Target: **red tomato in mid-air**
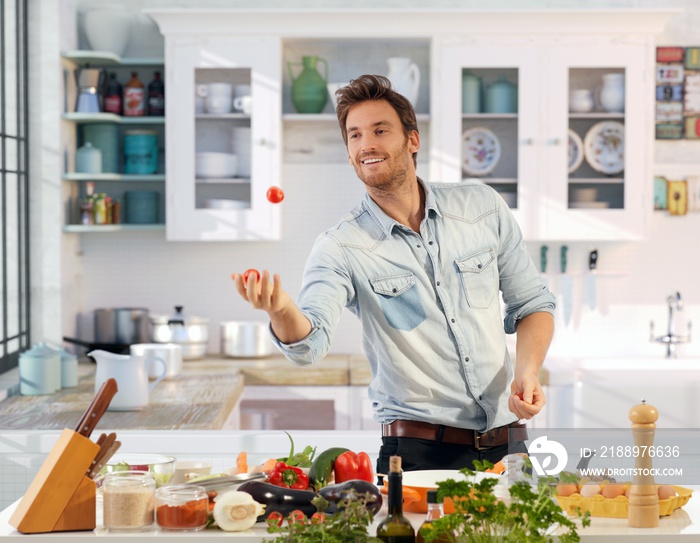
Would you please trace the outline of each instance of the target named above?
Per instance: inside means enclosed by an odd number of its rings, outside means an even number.
[[[243,275],[243,279],[245,284],[247,284],[249,276],[252,274],[256,276],[256,280],[259,280],[261,276],[258,270],[256,269],[251,268],[251,269],[246,270]]]
[[[279,187],[273,186],[267,190],[266,196],[268,201],[274,204],[280,203],[284,198],[284,192]]]

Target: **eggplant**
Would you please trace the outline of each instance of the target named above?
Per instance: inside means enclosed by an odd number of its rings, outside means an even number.
[[[238,490],[250,494],[254,500],[266,506],[264,514],[257,517],[257,522],[264,521],[273,511],[277,511],[285,517],[295,510],[299,510],[309,517],[317,512],[317,508],[311,501],[318,498],[318,494],[310,490],[300,490],[283,487],[260,481],[249,481],[239,486]]]
[[[367,509],[376,515],[382,507],[382,496],[377,486],[370,482],[359,479],[354,479],[337,484],[326,486],[319,490],[319,495],[327,500],[330,504],[325,512],[331,514],[335,513],[340,509],[339,505],[343,499],[348,498],[352,499],[364,494],[368,493],[376,499],[367,502]]]

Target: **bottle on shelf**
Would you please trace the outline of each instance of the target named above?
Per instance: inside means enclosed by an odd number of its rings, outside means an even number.
[[[145,116],[145,92],[144,85],[138,78],[138,74],[135,70],[131,72],[132,78],[124,85],[124,97],[123,112],[124,116]]]
[[[123,109],[123,88],[116,78],[116,73],[110,73],[108,82],[107,83],[104,96],[104,111],[110,113],[122,115]]]
[[[154,79],[148,86],[148,116],[164,116],[165,112],[165,95],[164,84],[161,79],[161,75],[159,71],[155,71],[154,74]]]
[[[432,522],[444,516],[444,511],[442,502],[438,502],[437,494],[437,490],[429,490],[427,493],[427,504],[428,508],[425,519],[418,531],[416,535],[416,543],[425,543],[425,539],[421,532],[423,528],[432,524]],[[433,540],[436,543],[449,543],[449,540],[447,536],[442,536]]]
[[[391,456],[388,477],[388,515],[378,525],[376,531],[376,537],[386,543],[416,543],[415,532],[410,522],[403,514],[403,498],[402,481],[401,460],[401,456]]]

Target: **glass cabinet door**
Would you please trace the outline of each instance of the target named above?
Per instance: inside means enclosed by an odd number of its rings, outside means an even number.
[[[245,240],[278,239],[280,234],[280,219],[279,206],[267,201],[266,194],[270,186],[280,186],[280,63],[279,40],[244,40],[225,38],[202,39],[195,43],[180,37],[171,46],[174,68],[169,69],[168,134],[167,196],[168,202],[167,235],[172,240]]]
[[[463,46],[448,46],[443,49],[441,84],[444,94],[438,109],[440,116],[440,145],[445,150],[439,157],[441,180],[451,182],[476,179],[493,187],[509,205],[524,232],[535,228],[536,215],[528,212],[535,203],[533,199],[537,183],[534,127],[536,122],[537,100],[532,80],[536,72],[537,59],[536,50]]]

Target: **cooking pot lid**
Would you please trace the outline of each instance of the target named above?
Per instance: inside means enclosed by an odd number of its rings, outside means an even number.
[[[183,310],[184,306],[175,306],[175,313],[170,316],[159,315],[153,316],[150,319],[153,324],[184,325],[208,324],[208,319],[201,317],[185,316]]]

